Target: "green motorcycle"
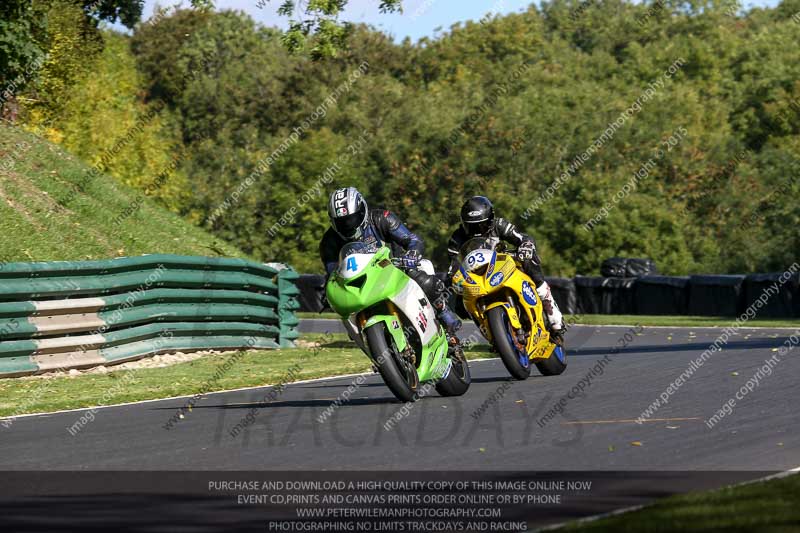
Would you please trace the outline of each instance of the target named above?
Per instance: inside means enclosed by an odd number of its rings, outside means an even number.
[[[331,307],[342,318],[349,335],[372,360],[387,386],[398,399],[405,402],[418,400],[420,382],[432,382],[441,396],[459,396],[466,392],[471,382],[469,367],[461,351],[456,355],[449,354],[448,338],[443,328],[436,319],[433,307],[418,284],[393,262],[390,249],[385,246],[376,248],[365,243],[357,242],[345,245],[340,252],[338,269],[331,274],[326,286],[326,296]]]

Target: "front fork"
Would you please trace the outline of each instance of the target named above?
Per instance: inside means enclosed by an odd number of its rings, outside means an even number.
[[[384,321],[387,330],[393,338],[396,347],[399,351],[404,353],[409,345],[403,329],[399,313],[396,307],[392,302],[387,300],[386,302],[387,313],[383,314],[376,314],[368,317],[362,312],[357,314],[357,319],[362,339],[362,344],[367,345],[363,341],[363,332],[369,327]],[[369,354],[374,361],[375,358],[368,349],[364,351]]]
[[[513,296],[509,294],[506,301],[497,301],[487,305],[483,316],[491,309],[498,307],[503,307],[509,319],[510,324],[516,334],[512,336],[517,349],[523,352],[527,352],[527,340],[525,332],[521,322],[516,302]]]

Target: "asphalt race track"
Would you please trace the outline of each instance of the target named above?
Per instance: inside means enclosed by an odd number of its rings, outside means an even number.
[[[163,426],[187,398],[156,401],[98,409],[93,420],[74,436],[67,431],[87,410],[17,418],[9,429],[0,427],[0,470],[229,471],[289,470],[506,471],[630,471],[632,476],[608,484],[603,503],[570,509],[568,516],[581,516],[645,501],[656,496],[754,478],[800,466],[800,430],[797,425],[799,350],[781,351],[792,330],[742,329],[676,390],[647,422],[636,424],[636,419],[722,332],[714,328],[647,328],[574,326],[567,335],[569,369],[561,376],[544,377],[535,372],[524,382],[510,381],[499,359],[471,362],[473,384],[465,397],[444,399],[433,392],[409,408],[396,401],[377,375],[343,377],[289,385],[271,402],[263,403],[270,387],[205,395],[171,430]],[[773,368],[710,429],[705,423],[772,357]],[[667,475],[667,480],[647,491],[633,472],[706,472],[706,475]],[[316,420],[353,382],[364,381],[323,423]],[[305,331],[338,330],[336,321],[303,321]],[[602,362],[602,371],[580,390],[575,386]],[[230,431],[250,413],[252,419],[234,437]],[[562,413],[542,419],[564,397]],[[4,515],[20,507],[0,506]],[[558,521],[545,513],[540,523]],[[386,422],[394,417],[394,426],[386,429]]]

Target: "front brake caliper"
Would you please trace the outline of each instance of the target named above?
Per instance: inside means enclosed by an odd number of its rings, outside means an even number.
[[[416,355],[413,350],[409,344],[403,352],[403,357],[409,361],[413,366],[416,366]]]

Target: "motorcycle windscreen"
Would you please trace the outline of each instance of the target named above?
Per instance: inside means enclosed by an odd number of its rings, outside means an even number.
[[[341,250],[339,256],[339,274],[345,279],[351,279],[361,274],[370,263],[376,252],[376,248],[361,242],[353,242],[345,245]]]
[[[482,237],[477,237],[469,240],[461,246],[459,253],[459,257],[461,261],[461,267],[464,272],[474,273],[479,276],[487,273],[487,267],[493,267],[496,256],[495,250],[497,243],[497,239]]]

